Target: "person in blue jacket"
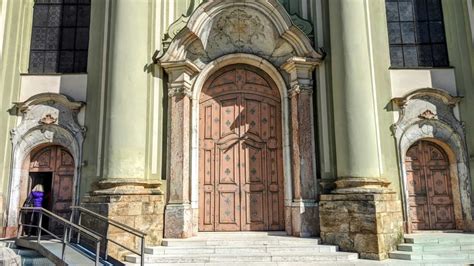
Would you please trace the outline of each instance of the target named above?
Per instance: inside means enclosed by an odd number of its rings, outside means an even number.
[[[31,197],[33,207],[43,207],[44,193],[44,189],[42,184],[38,184],[34,186],[30,195]]]

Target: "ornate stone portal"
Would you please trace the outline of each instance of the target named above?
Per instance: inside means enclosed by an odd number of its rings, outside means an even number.
[[[11,112],[22,117],[21,124],[11,131],[11,135],[13,147],[12,173],[10,179],[10,199],[8,209],[7,236],[11,236],[16,229],[18,212],[21,202],[21,193],[26,194],[26,191],[21,192],[21,184],[28,179],[28,168],[24,169],[24,164],[25,160],[29,160],[28,156],[32,150],[42,145],[59,145],[67,149],[73,157],[76,166],[74,170],[73,189],[73,203],[77,205],[78,201],[77,193],[82,159],[82,146],[85,135],[85,128],[80,125],[77,118],[79,111],[84,107],[84,103],[80,102],[76,102],[61,94],[49,93],[35,95],[23,103],[16,103]]]
[[[199,207],[199,98],[205,82],[212,74],[226,66],[237,64],[250,65],[263,71],[274,81],[280,92],[282,112],[285,227],[288,234],[298,236],[309,236],[318,234],[319,230],[316,174],[314,152],[314,127],[312,109],[313,71],[323,57],[312,48],[309,38],[297,27],[291,23],[291,19],[282,6],[276,0],[268,0],[242,1],[206,1],[192,14],[184,28],[177,34],[166,52],[157,58],[157,67],[163,67],[168,74],[169,86],[169,134],[170,138],[168,150],[168,193],[165,211],[165,224],[164,235],[168,238],[186,238],[194,235],[198,232]]]
[[[451,186],[453,191],[454,213],[456,224],[456,229],[470,231],[474,231],[474,224],[472,220],[471,195],[471,186],[469,178],[468,159],[468,154],[466,150],[464,130],[462,123],[458,119],[455,114],[455,108],[462,98],[452,96],[444,91],[430,88],[416,90],[401,98],[396,98],[392,100],[400,113],[398,122],[391,127],[396,140],[398,151],[402,181],[402,200],[404,207],[404,219],[408,233],[411,229],[410,223],[411,217],[409,210],[409,197],[405,163],[407,152],[416,142],[423,140],[431,142],[441,147],[448,154],[451,182]]]

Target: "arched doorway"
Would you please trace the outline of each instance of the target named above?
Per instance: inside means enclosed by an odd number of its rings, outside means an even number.
[[[408,201],[411,230],[437,230],[456,229],[453,195],[451,181],[449,159],[446,153],[441,147],[434,143],[426,140],[421,140],[412,145],[408,150],[405,161],[408,193]]]
[[[204,85],[200,99],[199,180],[199,231],[243,231],[284,230],[284,204],[281,105],[281,97],[275,84],[266,74],[256,68],[245,65],[233,65],[224,68],[214,74]]]
[[[68,150],[60,146],[55,145],[51,146],[41,147],[32,151],[30,155],[29,172],[29,192],[36,184],[42,184],[44,189],[45,195],[42,207],[46,209],[69,220],[70,208],[73,202],[74,176],[75,165],[73,157]]]

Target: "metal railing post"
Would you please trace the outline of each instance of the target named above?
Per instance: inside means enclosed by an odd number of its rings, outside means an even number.
[[[82,212],[79,212],[78,225],[81,226],[82,218]],[[81,233],[79,230],[77,238],[77,244],[81,243],[80,242]]]
[[[144,266],[145,260],[144,249],[145,251],[144,245],[145,247],[145,238],[143,237],[141,237],[141,266]]]
[[[96,258],[95,265],[99,265],[99,261],[100,247],[100,241],[96,241]]]
[[[37,234],[38,232],[37,242],[40,243],[41,239],[42,230],[42,226],[43,212],[41,211],[39,212],[39,216],[38,229],[37,227],[38,231]],[[33,211],[33,215],[35,214]]]
[[[67,225],[63,225],[65,226],[63,239],[62,240],[62,245],[63,243],[62,248],[61,257],[64,262],[64,260],[65,252],[67,240],[68,234],[68,228],[70,232],[71,230]]]

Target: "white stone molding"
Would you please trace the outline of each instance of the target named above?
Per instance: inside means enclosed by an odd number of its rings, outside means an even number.
[[[392,125],[392,131],[396,140],[400,169],[402,198],[404,209],[405,222],[410,221],[408,206],[408,196],[405,160],[408,149],[415,143],[420,140],[432,141],[442,147],[449,157],[451,171],[450,175],[452,179],[453,195],[456,224],[457,229],[466,229],[472,221],[471,204],[471,189],[468,165],[468,157],[465,139],[464,128],[462,122],[457,119],[454,113],[454,109],[461,99],[460,97],[453,97],[446,92],[438,89],[424,88],[410,93],[404,97],[392,99],[392,102],[398,110],[400,114],[398,122]]]
[[[82,162],[82,147],[85,136],[85,128],[78,123],[77,116],[80,111],[85,105],[83,102],[76,102],[61,94],[49,93],[43,93],[32,97],[24,102],[16,103],[12,109],[12,113],[21,116],[21,121],[19,125],[11,131],[12,151],[12,169],[10,178],[7,221],[7,226],[17,226],[17,220],[18,210],[20,207],[20,188],[21,178],[27,177],[28,173],[24,173],[24,163],[31,151],[36,148],[43,145],[59,145],[67,149],[73,155],[75,166],[73,196],[73,204],[77,204],[79,191],[81,162]]]

